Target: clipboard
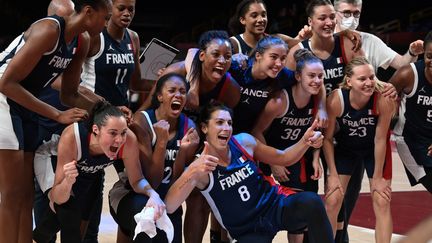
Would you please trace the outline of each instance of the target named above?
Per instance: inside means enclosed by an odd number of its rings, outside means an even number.
[[[157,75],[158,70],[167,66],[171,63],[179,52],[179,50],[156,38],[153,38],[146,47],[140,57],[141,79],[150,80],[158,80],[158,73]]]

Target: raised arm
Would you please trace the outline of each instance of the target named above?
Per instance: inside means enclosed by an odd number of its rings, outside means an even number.
[[[70,197],[73,184],[74,184],[78,175],[78,171],[76,167],[77,159],[77,149],[74,131],[73,124],[65,128],[60,138],[58,146],[58,153],[54,184],[52,188],[49,192],[49,196],[50,200],[58,204],[62,204],[68,201]]]
[[[423,41],[421,40],[417,40],[415,41],[410,43],[409,47],[406,53],[403,55],[398,54],[395,56],[390,64],[390,66],[396,69],[398,69],[404,65],[417,61],[418,57],[418,55],[422,54],[424,52],[423,47]]]
[[[410,64],[406,64],[408,65],[403,66],[397,70],[389,80],[389,83],[393,84],[393,85],[399,93],[402,92],[406,94],[408,94],[412,92],[414,81],[414,73]]]
[[[205,143],[203,151],[198,159],[195,160],[182,174],[174,183],[170,188],[165,198],[165,201],[167,212],[170,213],[174,212],[186,199],[195,187],[202,189],[209,183],[209,178],[208,174],[212,172],[217,167],[218,158],[208,154],[208,146],[207,142],[203,142]]]
[[[173,168],[173,182],[183,173],[185,166],[193,161],[196,152],[198,148],[200,139],[198,133],[192,120],[189,119],[189,125],[188,130],[184,136],[181,141],[179,150],[176,157]]]
[[[315,130],[318,126],[318,122],[316,119],[313,124],[308,129],[303,136],[302,139],[295,144],[283,150],[280,150],[266,145],[255,138],[251,134],[242,133],[235,136],[236,138],[257,161],[264,161],[269,164],[289,166],[300,160],[309,147],[312,146],[317,148],[321,146],[323,138],[320,132],[315,132]]]
[[[301,48],[300,43],[289,49],[289,50],[286,61],[285,66],[289,69],[294,71],[296,68],[296,62],[294,58],[294,55],[295,51]]]
[[[144,170],[144,174],[153,188],[157,188],[160,184],[163,178],[164,171],[166,147],[168,140],[168,134],[169,124],[165,121],[160,121],[154,125],[149,124],[145,116],[142,112],[137,112],[134,116],[133,122],[129,128],[135,133],[138,141],[138,146],[140,153],[140,159]],[[153,126],[156,134],[156,142],[154,146],[154,151],[152,148],[152,141],[153,135],[151,131],[151,126]]]

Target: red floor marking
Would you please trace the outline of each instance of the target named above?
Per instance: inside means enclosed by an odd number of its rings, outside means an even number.
[[[432,195],[426,191],[414,191],[412,192],[393,192],[391,205],[392,209],[393,223],[393,232],[399,234],[403,234],[424,219],[431,215],[432,215]],[[375,218],[371,200],[370,193],[361,193],[358,200],[352,216],[351,215],[350,224],[367,228],[374,229],[375,225]]]

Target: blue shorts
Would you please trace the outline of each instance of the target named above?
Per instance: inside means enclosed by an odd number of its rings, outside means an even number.
[[[334,150],[336,167],[338,174],[345,175],[352,175],[355,169],[359,163],[363,163],[364,167],[366,170],[368,178],[372,178],[374,173],[375,162],[374,155],[374,151],[358,151],[355,153],[353,153],[344,149],[338,148],[336,145]],[[383,177],[388,180],[392,178],[392,161],[390,145],[388,142],[383,170]]]

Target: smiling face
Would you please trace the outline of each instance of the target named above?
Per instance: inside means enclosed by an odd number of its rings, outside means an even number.
[[[92,125],[93,134],[97,134],[95,136],[99,145],[101,149],[107,157],[112,158],[116,158],[120,148],[126,141],[127,131],[127,124],[126,119],[122,116],[119,117],[111,116],[107,118],[105,125],[99,127],[96,125]]]
[[[232,134],[232,119],[230,114],[228,111],[219,109],[212,112],[210,118],[207,122],[202,124],[202,132],[206,135],[206,139],[209,144],[213,147],[218,150],[226,149],[228,145],[229,140]]]
[[[135,0],[114,0],[113,3],[112,11],[112,15],[110,20],[110,24],[111,22],[118,26],[122,28],[128,28],[135,14]]]
[[[374,91],[375,91],[375,73],[372,66],[373,65],[367,64],[357,66],[353,67],[351,77],[347,77],[346,83],[351,89],[351,91],[358,93],[365,96],[372,96]]]
[[[336,13],[332,5],[320,5],[322,6],[318,6],[314,7],[313,14],[308,18],[308,22],[309,24],[312,28],[313,34],[323,38],[328,38],[333,36],[334,31],[336,24]]]
[[[163,87],[157,97],[160,104],[159,109],[163,110],[163,113],[172,118],[178,118],[185,105],[186,101],[186,87],[184,81],[179,78],[181,77],[173,76],[164,83]]]
[[[324,82],[324,71],[323,64],[320,62],[307,62],[304,67],[300,73],[296,72],[296,78],[300,83],[301,87],[308,93],[312,95],[316,95],[318,94],[323,82]]]
[[[267,24],[267,13],[264,4],[260,3],[251,3],[248,10],[244,16],[240,17],[240,20],[241,24],[245,26],[245,32],[250,32],[250,33],[259,35],[264,34]]]
[[[231,56],[232,56],[231,45],[229,41],[220,39],[211,40],[205,50],[199,52],[199,57],[202,63],[202,78],[207,81],[214,83],[218,83],[226,73],[230,66],[232,61]]]
[[[275,78],[282,69],[284,67],[287,56],[288,49],[283,45],[277,44],[272,46],[265,50],[262,54],[257,52],[256,55],[256,61],[253,65],[257,65],[257,71],[264,74],[265,77]]]

